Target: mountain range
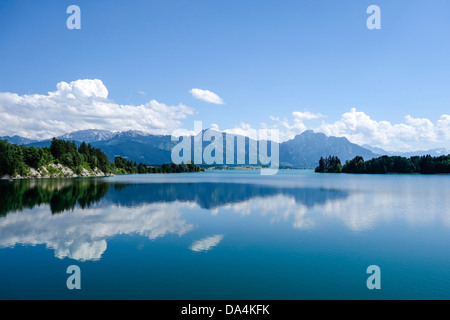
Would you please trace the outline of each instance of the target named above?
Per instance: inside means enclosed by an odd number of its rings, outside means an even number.
[[[450,150],[449,150],[445,148],[437,148],[426,150],[422,150],[407,152],[397,152],[387,151],[381,148],[373,147],[369,145],[365,144],[362,147],[371,151],[375,153],[384,155],[393,156],[400,156],[408,158],[414,156],[421,156],[430,155],[434,157],[438,157],[444,155],[450,154]]]
[[[401,155],[407,157],[414,155],[422,155],[427,154],[436,155],[449,154],[449,150],[441,149],[435,149],[428,151],[420,151],[416,153],[399,153],[387,152],[382,149],[372,147],[367,145],[361,146],[350,142],[347,138],[328,136],[308,130],[290,140],[279,144],[279,158],[281,167],[300,168],[313,168],[317,166],[320,157],[337,156],[344,162],[352,159],[356,156],[361,156],[366,160],[383,155]],[[115,132],[91,129],[72,132],[58,137],[60,139],[70,140],[79,143],[83,142],[90,143],[93,147],[101,149],[112,162],[117,155],[133,161],[156,165],[171,162],[171,150],[178,142],[173,142],[170,135],[154,135],[140,131]],[[11,137],[7,136],[0,139],[5,139],[12,143],[44,147],[50,145],[51,140],[36,141],[16,136]],[[249,144],[255,141],[245,136],[246,156],[246,163],[248,163]],[[217,133],[224,138],[223,145],[226,146],[225,133]],[[203,149],[211,142],[203,142]],[[222,158],[226,160],[226,147]],[[190,136],[191,142],[193,147],[194,137]],[[235,164],[236,160],[236,145],[235,147]]]

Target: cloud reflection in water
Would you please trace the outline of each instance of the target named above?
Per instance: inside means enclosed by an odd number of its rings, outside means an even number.
[[[430,189],[425,185],[407,189],[408,184],[398,186],[396,192],[378,187],[371,191],[354,191],[316,187],[312,188],[262,185],[247,183],[172,183],[111,184],[94,180],[72,181],[63,180],[42,182],[17,181],[13,184],[0,184],[0,247],[13,247],[17,245],[44,245],[55,252],[55,256],[61,259],[68,258],[84,261],[100,259],[107,248],[107,241],[117,235],[140,235],[153,240],[171,234],[182,236],[194,229],[194,223],[184,209],[207,210],[211,218],[235,212],[243,216],[251,215],[269,218],[269,223],[291,223],[296,229],[313,229],[320,225],[339,222],[350,230],[359,232],[371,229],[383,222],[388,223],[397,220],[419,226],[437,222],[450,226],[450,216],[448,211],[450,200],[442,196],[443,190]],[[219,244],[225,236],[218,234],[193,242],[189,249],[198,252],[206,252]]]
[[[219,234],[220,235],[216,235],[209,237],[207,237],[196,241],[188,248],[191,250],[197,252],[208,251],[219,244],[222,240],[223,239],[223,235]]]

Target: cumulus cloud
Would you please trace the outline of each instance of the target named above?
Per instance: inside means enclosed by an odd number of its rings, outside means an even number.
[[[326,117],[320,113],[312,113],[308,111],[302,112],[298,111],[294,111],[292,114],[292,118],[289,119],[285,118],[281,119],[278,117],[271,116],[270,119],[276,123],[270,128],[280,130],[279,138],[280,142],[286,141],[292,139],[297,135],[303,132],[308,129],[307,125],[303,122],[306,121],[318,119]]]
[[[450,115],[443,115],[439,118],[441,119],[437,121],[437,126],[439,129],[438,131],[439,137],[442,140],[450,141]]]
[[[0,136],[7,135],[17,135],[34,139],[44,139],[74,131],[89,129],[98,129],[116,131],[138,130],[156,134],[169,134],[176,129],[182,126],[181,120],[194,113],[193,109],[182,104],[171,106],[152,100],[142,105],[120,105],[108,99],[108,90],[101,80],[95,79],[76,80],[70,83],[62,82],[58,83],[56,91],[45,94],[21,95],[14,93],[0,92]]]
[[[271,128],[265,124],[261,123],[258,129],[253,128],[250,124],[242,122],[240,124],[230,129],[220,130],[217,124],[212,124],[211,129],[225,133],[230,136],[244,136],[254,140],[269,140],[273,141],[278,142],[280,141],[279,132],[278,128]]]
[[[198,89],[199,88],[194,88],[189,91],[194,98],[210,103],[217,104],[224,104],[224,103],[223,99],[216,94],[208,90]]]
[[[256,129],[252,128],[253,127],[249,124],[243,122],[239,125],[234,127],[234,128],[223,130],[223,132],[224,132],[231,135],[240,135],[248,137],[252,139],[258,139],[258,134]],[[215,129],[218,130],[218,127]]]
[[[280,130],[280,141],[283,142],[292,139],[297,135],[309,129],[317,132],[321,132],[329,136],[345,137],[352,142],[361,145],[367,144],[376,147],[382,148],[388,151],[412,151],[421,149],[426,150],[439,147],[450,148],[450,115],[442,114],[440,119],[434,122],[426,118],[415,118],[410,115],[405,116],[405,120],[401,123],[394,124],[388,121],[379,121],[373,120],[370,116],[365,113],[352,108],[349,112],[342,114],[341,119],[332,123],[322,121],[322,124],[318,126],[312,126],[306,122],[326,117],[320,113],[302,112],[296,111],[292,112],[292,117],[282,119],[272,116],[270,118],[274,123],[270,128],[275,128]],[[233,130],[240,133],[245,133],[245,130],[237,128]]]
[[[448,144],[450,136],[450,115],[443,115],[436,123],[424,118],[415,118],[409,115],[406,116],[404,123],[393,124],[387,121],[377,121],[372,119],[365,113],[352,108],[350,111],[343,114],[340,120],[333,123],[324,123],[316,130],[330,136],[346,137],[351,141],[358,144],[368,144],[372,146],[383,148],[389,151],[409,151],[418,146],[429,146],[429,144]]]

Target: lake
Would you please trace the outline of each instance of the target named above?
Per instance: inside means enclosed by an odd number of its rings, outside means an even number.
[[[222,299],[226,300],[259,299],[450,299],[450,177],[446,175],[370,175],[318,174],[308,170],[281,170],[276,176],[261,176],[257,170],[231,170],[186,174],[127,175],[103,178],[28,180],[0,183],[0,299]],[[70,265],[79,266],[81,273],[81,290],[69,290],[66,285],[69,275],[66,271]],[[371,264],[380,267],[381,289],[369,290],[366,283],[370,275],[366,271]]]

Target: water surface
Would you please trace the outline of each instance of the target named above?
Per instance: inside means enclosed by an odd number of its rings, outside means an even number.
[[[0,183],[0,299],[424,299],[450,299],[450,178],[445,175],[369,175],[317,174],[307,170],[282,171],[276,176],[261,176],[257,170],[179,174],[130,175],[104,178],[33,180]],[[68,290],[66,268],[75,264],[81,268],[81,290]],[[366,268],[377,264],[381,269],[381,290],[368,290]]]

